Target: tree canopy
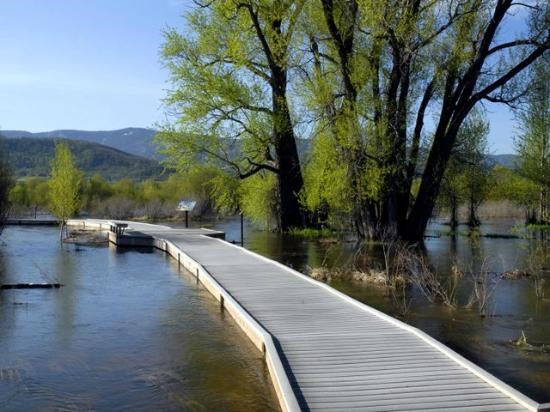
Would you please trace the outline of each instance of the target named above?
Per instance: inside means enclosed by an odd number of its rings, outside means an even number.
[[[165,99],[171,118],[160,138],[172,163],[183,169],[197,162],[211,162],[242,180],[259,174],[275,175],[276,210],[282,230],[294,225],[335,223],[344,220],[361,237],[386,237],[390,235],[413,240],[421,239],[431,215],[449,162],[459,143],[459,133],[472,110],[482,111],[484,102],[512,104],[526,94],[521,81],[525,71],[549,49],[548,2],[515,3],[511,0],[313,0],[308,2],[284,0],[217,0],[201,3],[187,16],[188,30],[183,34],[174,29],[167,31],[163,55],[172,76],[173,88]],[[307,159],[298,159],[295,136],[312,140],[312,150]],[[529,29],[521,33],[504,32],[513,17],[529,22]]]
[[[68,146],[61,142],[56,145],[55,153],[55,157],[52,163],[51,178],[49,182],[49,208],[51,213],[60,221],[61,229],[61,237],[66,221],[77,213],[80,203],[80,190],[82,179],[82,174],[75,165],[72,155]]]
[[[537,219],[539,223],[550,223],[550,58],[543,58],[532,67],[530,79],[531,80],[530,91],[527,97],[527,102],[518,115],[520,131],[516,139],[516,145],[519,156],[519,170],[521,175],[533,182],[538,187],[539,195]]]

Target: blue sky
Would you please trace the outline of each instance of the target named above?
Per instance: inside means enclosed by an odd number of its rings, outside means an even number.
[[[167,0],[0,0],[0,128],[42,131],[63,128],[87,129],[91,130],[124,128],[128,126],[149,127],[162,118],[161,100],[167,87],[168,75],[159,62],[159,48],[162,42],[162,30],[168,26],[182,27],[184,22],[181,16],[186,8],[186,1]]]
[[[107,130],[128,127],[151,127],[163,119],[162,99],[168,86],[168,74],[162,67],[159,57],[159,49],[162,42],[162,30],[169,26],[184,29],[183,12],[192,5],[191,0],[0,0],[0,129],[19,129],[33,131],[47,131],[57,129]],[[491,126],[490,146],[494,153],[512,152],[513,116],[504,107],[489,105]]]

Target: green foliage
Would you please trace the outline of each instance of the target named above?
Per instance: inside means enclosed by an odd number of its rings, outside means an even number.
[[[289,231],[290,235],[307,239],[325,238],[333,236],[339,233],[329,228],[316,229],[312,228],[294,228]]]
[[[83,179],[79,190],[80,208],[89,215],[99,217],[118,218],[143,217],[154,218],[147,213],[155,213],[155,218],[176,216],[176,204],[183,198],[195,199],[198,204],[194,213],[198,215],[209,214],[215,211],[223,215],[236,213],[240,210],[238,194],[239,180],[221,172],[216,167],[198,166],[183,174],[172,174],[165,180],[160,181],[150,180],[139,182],[126,178],[113,183],[108,182],[99,175],[93,175],[87,179]],[[21,215],[43,211],[50,203],[49,182],[43,178],[27,178],[18,180],[9,195],[14,211]]]
[[[490,186],[491,167],[487,163],[488,145],[487,140],[489,125],[480,112],[475,111],[467,118],[458,134],[456,147],[451,157],[445,173],[438,201],[439,206],[451,211],[451,225],[456,228],[456,214],[458,206],[463,203],[467,203],[469,207],[469,226],[477,226],[479,222],[476,215],[476,211],[482,201],[486,199]]]
[[[537,201],[537,186],[532,182],[519,174],[515,171],[502,166],[496,166],[491,172],[490,182],[492,182],[487,197],[491,200],[510,200],[521,206],[533,207]]]
[[[211,170],[212,176],[208,181],[207,185],[210,195],[211,195],[217,211],[222,214],[234,214],[240,211],[239,193],[238,193],[240,184],[239,180],[227,173]]]
[[[165,101],[166,105],[177,112],[176,124],[166,125],[156,138],[163,148],[168,164],[182,171],[198,163],[208,163],[222,167],[228,167],[238,174],[247,171],[250,164],[246,159],[263,164],[271,124],[270,101],[264,90],[267,75],[261,67],[265,63],[258,48],[259,44],[246,9],[237,7],[232,1],[225,0],[213,3],[211,8],[198,8],[187,16],[188,32],[193,34],[185,36],[173,29],[165,32],[165,43],[162,50],[163,58],[172,75],[174,90],[170,91]]]
[[[349,187],[347,178],[348,174],[348,169],[347,164],[342,162],[337,146],[333,142],[332,137],[325,134],[320,134],[314,139],[311,159],[307,164],[304,172],[305,188],[303,195],[303,201],[311,211],[317,210],[326,205],[333,211],[337,211],[347,213],[351,212],[351,203]]]
[[[241,209],[245,216],[260,226],[267,228],[273,228],[274,217],[277,213],[278,201],[276,194],[277,192],[275,188],[277,182],[274,176],[268,173],[258,173],[252,177],[241,182],[238,191]]]
[[[23,213],[31,209],[34,213],[48,206],[48,194],[49,186],[47,179],[43,178],[27,178],[27,179],[19,179],[11,189],[9,194],[10,202],[15,213]]]
[[[78,211],[80,206],[80,193],[82,178],[82,174],[73,161],[73,157],[69,148],[65,143],[60,142],[56,144],[54,161],[52,163],[51,178],[49,182],[49,208],[51,213],[62,222],[62,227],[68,219],[75,215]]]
[[[113,195],[113,191],[111,186],[102,176],[98,174],[94,174],[88,179],[83,182],[82,189],[82,207],[86,210],[90,210],[98,204]]]
[[[279,182],[269,186],[280,199],[277,222],[282,229],[303,224],[306,218],[297,198],[303,185],[300,161],[296,148],[293,113],[289,97],[289,72],[294,66],[293,42],[305,0],[252,0],[240,3],[229,0],[219,0],[194,9],[187,15],[187,34],[183,35],[175,30],[167,30],[162,52],[163,59],[172,76],[173,88],[164,101],[175,119],[163,127],[157,138],[167,157],[166,163],[183,173],[198,164],[216,167],[223,173],[212,182],[212,189],[225,209],[234,207],[222,188],[225,173],[241,179],[256,178],[253,183],[242,185],[244,192],[249,185],[257,185],[256,174],[272,173]],[[246,201],[247,207],[255,201]],[[265,214],[273,212],[266,209]]]
[[[429,219],[438,193],[452,192],[453,203],[466,202],[470,205],[471,223],[488,187],[489,170],[485,164],[487,124],[475,111],[482,101],[512,100],[517,91],[511,81],[542,54],[547,36],[547,25],[534,26],[524,37],[506,39],[505,46],[499,46],[501,25],[511,10],[512,2],[487,2],[479,0],[419,2],[368,0],[347,1],[333,0],[248,0],[240,2],[221,0],[194,7],[187,17],[187,32],[166,31],[162,57],[172,76],[173,89],[167,94],[166,105],[174,117],[158,136],[169,164],[185,175],[199,165],[215,168],[219,172],[206,186],[221,210],[245,209],[262,222],[286,207],[288,194],[299,195],[301,204],[309,209],[319,224],[352,222],[359,236],[382,236],[389,230],[409,239],[420,239]],[[292,157],[294,134],[308,139],[313,147],[302,176],[303,159],[280,164]],[[546,9],[543,1],[535,1],[528,9],[537,21]],[[296,174],[296,186],[287,191],[283,174],[291,170]],[[239,184],[233,177],[251,180]]]
[[[519,156],[518,170],[521,175],[538,187],[538,202],[537,221],[544,224],[550,223],[550,58],[544,58],[532,67],[530,92],[525,109],[519,115],[520,132],[516,139],[516,146]]]

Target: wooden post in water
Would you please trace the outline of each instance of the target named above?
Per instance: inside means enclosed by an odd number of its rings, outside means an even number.
[[[240,243],[243,248],[244,246],[244,214],[241,210],[240,215]]]

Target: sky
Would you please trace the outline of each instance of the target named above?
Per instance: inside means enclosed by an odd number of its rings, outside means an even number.
[[[163,40],[161,31],[168,27],[184,28],[183,14],[191,1],[172,0],[0,0],[0,129],[19,129],[33,131],[45,131],[57,129],[107,130],[128,127],[151,127],[163,118],[161,101],[168,86],[168,74],[160,62],[159,50]]]
[[[130,127],[153,127],[164,119],[162,100],[169,85],[169,75],[160,62],[159,51],[163,40],[162,31],[171,26],[185,31],[183,15],[192,5],[192,0],[0,0],[0,131],[14,129],[36,132],[60,129],[106,130]],[[513,115],[504,107],[491,104],[488,108],[491,127],[489,142],[492,153],[509,153],[513,151],[512,137],[514,133]]]

